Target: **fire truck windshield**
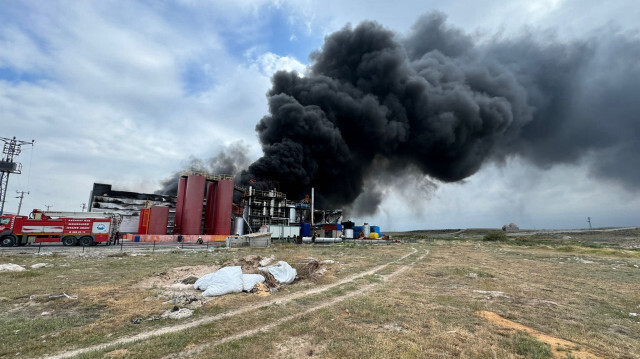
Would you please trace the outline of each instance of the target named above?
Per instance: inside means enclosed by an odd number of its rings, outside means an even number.
[[[0,225],[5,225],[10,223],[10,218],[0,218]]]

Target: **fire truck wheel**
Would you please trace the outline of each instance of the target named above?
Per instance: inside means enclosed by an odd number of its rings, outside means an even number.
[[[62,241],[63,245],[68,246],[73,246],[77,244],[77,240],[76,237],[72,236],[66,236],[62,238]]]
[[[84,236],[80,238],[79,243],[81,245],[86,247],[94,245],[93,244],[93,238],[89,236]]]
[[[0,245],[3,247],[9,247],[13,246],[15,242],[16,242],[14,237],[11,235],[6,235],[1,238],[0,239]]]

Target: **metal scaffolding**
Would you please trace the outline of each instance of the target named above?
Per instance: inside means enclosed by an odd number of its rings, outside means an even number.
[[[2,160],[0,160],[0,215],[4,214],[4,209],[9,177],[10,174],[21,174],[22,164],[14,162],[14,158],[20,154],[22,145],[33,145],[35,141],[27,141],[17,140],[16,137],[8,138],[0,137],[0,138],[4,143]]]

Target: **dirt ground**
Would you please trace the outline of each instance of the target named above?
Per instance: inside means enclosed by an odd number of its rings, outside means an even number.
[[[3,341],[0,346],[0,357],[167,358],[203,357],[242,358],[258,356],[280,358],[320,357],[327,358],[367,357],[560,358],[640,358],[640,290],[640,233],[633,228],[620,231],[536,234],[509,237],[508,242],[486,242],[471,236],[465,238],[462,230],[402,234],[409,243],[383,246],[364,245],[316,246],[275,245],[270,248],[233,251],[176,251],[82,257],[60,255],[0,254],[0,264],[18,264],[26,270],[0,273],[0,335],[20,340]],[[192,286],[194,280],[223,266],[238,265],[246,272],[255,272],[265,259],[272,263],[284,259],[298,269],[301,277],[290,285],[268,288],[268,296],[245,292],[206,299]],[[188,316],[174,318],[165,314],[189,311]]]

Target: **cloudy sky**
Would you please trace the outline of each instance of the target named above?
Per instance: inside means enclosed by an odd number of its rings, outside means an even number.
[[[268,112],[266,93],[271,86],[271,76],[278,70],[306,72],[310,52],[320,49],[326,36],[348,25],[370,19],[403,36],[421,14],[439,10],[448,17],[447,23],[472,36],[478,42],[519,37],[530,32],[550,34],[559,42],[587,38],[604,31],[615,31],[638,43],[640,4],[636,0],[607,2],[590,0],[412,1],[197,1],[2,1],[0,20],[0,136],[35,141],[35,147],[25,147],[18,159],[23,165],[23,174],[10,177],[5,212],[17,211],[16,191],[27,191],[22,212],[52,204],[54,210],[79,211],[88,198],[93,182],[112,183],[115,189],[148,192],[158,191],[163,180],[186,166],[192,158],[205,159],[241,142],[249,159],[256,160],[262,152],[254,127]],[[384,199],[377,214],[353,220],[375,223],[388,230],[431,228],[499,227],[512,221],[526,228],[585,228],[589,216],[595,226],[638,226],[640,199],[637,187],[596,176],[589,164],[589,153],[572,161],[548,166],[535,165],[516,155],[501,161],[489,161],[475,174],[460,182],[421,186],[392,186],[383,188]]]

